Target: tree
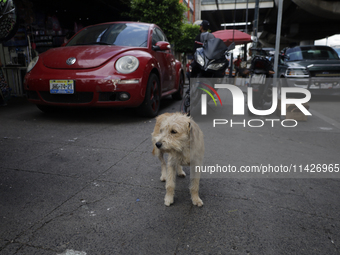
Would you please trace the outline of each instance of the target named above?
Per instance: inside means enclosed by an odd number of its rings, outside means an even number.
[[[176,41],[176,51],[179,52],[187,54],[190,53],[194,53],[194,45],[195,37],[200,33],[198,25],[187,24],[183,24],[180,38]]]
[[[181,28],[183,24],[184,13],[188,8],[177,0],[131,0],[131,10],[129,15],[133,20],[142,22],[153,23],[159,26],[164,32],[171,43],[175,43],[177,39],[181,36]]]

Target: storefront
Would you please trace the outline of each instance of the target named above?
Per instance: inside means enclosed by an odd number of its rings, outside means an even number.
[[[34,3],[30,1],[21,1],[4,0],[0,1],[7,4],[3,10],[0,21],[0,34],[2,38],[0,46],[1,60],[2,68],[1,66],[2,75],[10,89],[11,96],[24,96],[23,86],[23,82],[27,67],[32,59],[39,54],[53,47],[60,47],[64,42],[66,34],[74,29],[61,27],[57,15],[53,14],[46,14],[41,10],[34,8]]]
[[[27,67],[31,60],[36,56],[54,47],[59,47],[76,32],[88,25],[118,20],[127,20],[127,17],[122,16],[124,12],[127,12],[126,5],[121,3],[112,5],[110,1],[103,0],[99,3],[95,3],[88,1],[75,0],[71,2],[66,0],[53,1],[39,0],[0,0],[0,52],[2,84],[0,89],[5,87],[4,82],[6,82],[12,96],[24,96],[23,82]],[[0,100],[2,96],[0,93]]]

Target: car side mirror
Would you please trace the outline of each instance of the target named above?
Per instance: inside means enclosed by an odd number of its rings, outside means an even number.
[[[168,42],[162,41],[157,42],[153,47],[153,50],[158,51],[163,51],[170,50],[171,48],[170,43]]]

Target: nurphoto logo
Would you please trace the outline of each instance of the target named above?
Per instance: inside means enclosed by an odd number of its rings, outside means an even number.
[[[311,98],[311,94],[309,90],[302,88],[282,87],[280,95],[281,95],[281,115],[286,115],[286,105],[294,104],[304,115],[310,116],[312,115],[303,104],[308,102]],[[203,85],[208,88],[216,95],[222,107],[222,102],[220,96],[215,89],[227,89],[231,92],[233,104],[233,115],[245,115],[245,98],[242,90],[237,85],[223,84],[215,84],[214,88],[206,84]],[[292,119],[286,119],[281,121],[280,119],[265,119],[265,121],[261,119],[251,119],[247,122],[244,120],[241,122],[236,122],[232,120],[222,119],[213,119],[213,128],[217,125],[224,125],[230,123],[231,127],[237,125],[241,125],[245,127],[247,123],[251,127],[262,127],[265,122],[270,122],[273,128],[275,122],[280,121],[283,127],[294,127],[297,125],[297,121]],[[255,108],[253,104],[253,98],[252,87],[247,87],[247,105],[250,112],[258,116],[266,116],[272,114],[277,110],[278,104],[278,98],[277,87],[272,87],[272,104],[270,108],[260,110]],[[207,115],[207,94],[213,99],[215,106],[218,106],[214,97],[207,89],[201,88],[206,94],[201,94],[201,115]],[[289,93],[305,95],[303,98],[286,98]]]

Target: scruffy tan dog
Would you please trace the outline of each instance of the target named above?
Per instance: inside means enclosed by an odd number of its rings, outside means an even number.
[[[185,177],[186,175],[181,166],[189,166],[191,158],[190,175],[190,191],[193,204],[201,207],[203,203],[199,196],[199,191],[200,173],[195,171],[195,166],[202,166],[204,153],[204,144],[203,133],[197,124],[189,117],[180,113],[166,113],[157,117],[155,127],[152,134],[153,150],[153,154],[157,156],[161,162],[161,181],[166,181],[166,193],[164,201],[166,206],[170,206],[174,201],[176,171],[178,176]],[[166,165],[163,155],[168,152],[168,161]]]

